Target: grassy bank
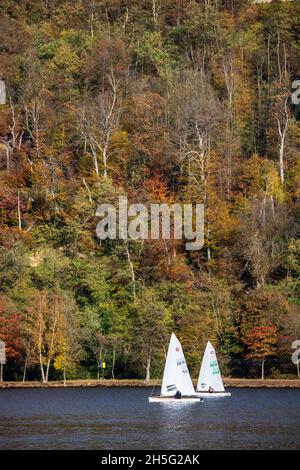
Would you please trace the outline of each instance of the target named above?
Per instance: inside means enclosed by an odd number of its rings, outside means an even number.
[[[67,380],[66,385],[61,381],[50,381],[47,385],[37,381],[19,382],[4,382],[0,383],[0,388],[41,388],[39,387],[48,388],[46,387],[54,388],[67,386],[65,387],[149,387],[160,386],[161,382],[160,380],[152,380],[147,383],[142,380],[96,380],[91,379],[87,380]],[[264,380],[256,379],[245,379],[225,378],[224,383],[225,387],[232,387],[236,388],[243,387],[256,388],[261,387],[272,388],[270,387],[281,388],[300,388],[300,379],[268,379]],[[195,380],[193,384],[197,384]]]

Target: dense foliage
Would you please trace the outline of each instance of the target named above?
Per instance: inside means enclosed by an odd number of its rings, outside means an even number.
[[[300,3],[253,4],[244,0],[219,1],[161,0],[1,0],[0,5],[0,75],[7,87],[7,104],[0,106],[0,338],[6,341],[8,359],[3,378],[58,379],[64,377],[98,377],[102,361],[106,361],[105,377],[160,377],[170,331],[174,331],[181,340],[192,372],[196,375],[207,339],[215,344],[224,373],[239,376],[258,375],[260,360],[266,361],[266,374],[297,374],[290,358],[292,341],[300,337],[300,225],[300,140],[299,107],[291,103],[291,86],[300,73]],[[111,240],[100,243],[95,234],[98,203],[117,202],[119,195],[127,195],[130,202],[205,203],[205,246],[199,251],[185,251],[184,241],[176,240]]]

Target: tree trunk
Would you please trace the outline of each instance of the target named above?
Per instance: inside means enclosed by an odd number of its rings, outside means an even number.
[[[97,156],[96,152],[92,150],[93,160],[95,170],[97,178],[99,177],[99,168]]]
[[[46,368],[45,381],[47,384],[48,382],[49,374],[50,364],[50,360],[49,358],[47,364]]]
[[[42,358],[41,352],[40,354],[40,365],[42,380],[43,383],[46,383],[45,374],[43,363]]]
[[[6,167],[8,174],[10,170],[10,151],[9,146],[10,145],[6,144]]]
[[[284,104],[284,120],[285,121],[281,122],[279,117],[277,118],[279,137],[280,137],[279,152],[279,165],[280,179],[282,186],[284,183],[285,176],[284,173],[284,162],[285,142],[285,138],[289,123],[289,117],[288,110],[287,106],[288,98],[286,98]]]
[[[265,359],[263,359],[262,362],[261,377],[262,380],[264,380],[264,374],[265,370],[264,372]]]
[[[91,33],[91,37],[94,38],[94,14],[92,11],[91,15],[90,24],[91,24],[90,29]]]
[[[116,349],[114,346],[113,350],[112,365],[111,374],[112,372],[112,379],[115,379],[114,371],[116,356]]]
[[[150,355],[147,359],[146,372],[146,377],[145,381],[148,382],[150,381],[150,377],[151,363],[151,357]]]
[[[84,184],[84,185],[87,190],[89,201],[91,205],[93,204],[92,195],[91,197],[91,192],[86,182],[85,178],[82,178],[82,180]]]
[[[64,386],[66,386],[66,366],[64,366],[63,372],[63,376]]]
[[[97,374],[97,379],[100,380],[100,366],[102,363],[102,353],[103,349],[101,345],[99,352],[99,354],[97,362],[98,369]]]
[[[46,373],[45,380],[47,384],[48,382],[49,373],[51,361],[53,356],[54,342],[55,338],[57,321],[58,321],[57,317],[56,316],[52,329],[51,336],[51,340],[49,349],[48,358],[46,369]]]
[[[107,151],[106,144],[103,149],[102,155],[103,163],[103,177],[106,178],[107,176]]]
[[[134,267],[131,258],[130,253],[127,242],[124,237],[124,236],[123,232],[122,235],[126,251],[128,261],[131,273],[132,285],[132,289],[133,295],[134,301],[136,297],[136,283]]]
[[[20,193],[18,189],[17,198],[17,204],[18,220],[18,227],[20,231],[22,227],[21,215],[20,202]]]
[[[27,355],[26,355],[24,367],[23,376],[22,382],[24,383],[26,381],[26,377],[27,361]]]
[[[284,184],[284,143],[285,139],[284,134],[281,138],[280,144],[279,157],[280,178],[281,184]]]
[[[210,261],[211,259],[211,251],[209,243],[210,241],[210,234],[209,221],[207,224],[207,240],[208,244],[207,249],[207,260]]]
[[[156,30],[158,23],[158,15],[157,11],[156,2],[155,0],[152,0],[152,11],[154,26]]]
[[[48,383],[49,371],[50,367],[50,363],[51,359],[49,358],[47,363],[46,370],[45,379],[45,383]]]

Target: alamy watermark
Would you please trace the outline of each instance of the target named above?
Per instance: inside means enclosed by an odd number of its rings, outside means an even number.
[[[298,365],[300,364],[300,340],[294,340],[292,344],[292,349],[296,349],[293,353],[291,359],[292,357],[292,360],[293,364]]]
[[[5,342],[1,340],[0,341],[0,364],[4,365],[6,362],[6,349]]]
[[[121,239],[144,240],[148,239],[155,240],[161,239],[168,240],[173,239],[178,240],[182,239],[186,240],[185,245],[186,250],[190,251],[195,250],[200,250],[204,244],[204,204],[184,204],[182,205],[175,203],[171,205],[165,204],[150,204],[150,211],[146,205],[139,203],[128,205],[128,200],[126,196],[119,196],[118,207],[108,203],[99,205],[95,214],[102,219],[97,223],[96,234],[100,240],[110,239],[111,240]]]
[[[294,105],[299,105],[300,103],[300,80],[298,79],[299,80],[294,80],[292,83],[292,90],[294,90],[291,96],[291,100]]]

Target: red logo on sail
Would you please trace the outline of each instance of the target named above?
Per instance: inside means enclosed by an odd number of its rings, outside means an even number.
[[[178,348],[180,347],[176,347],[175,351],[176,349],[176,352],[179,352],[180,349]]]

